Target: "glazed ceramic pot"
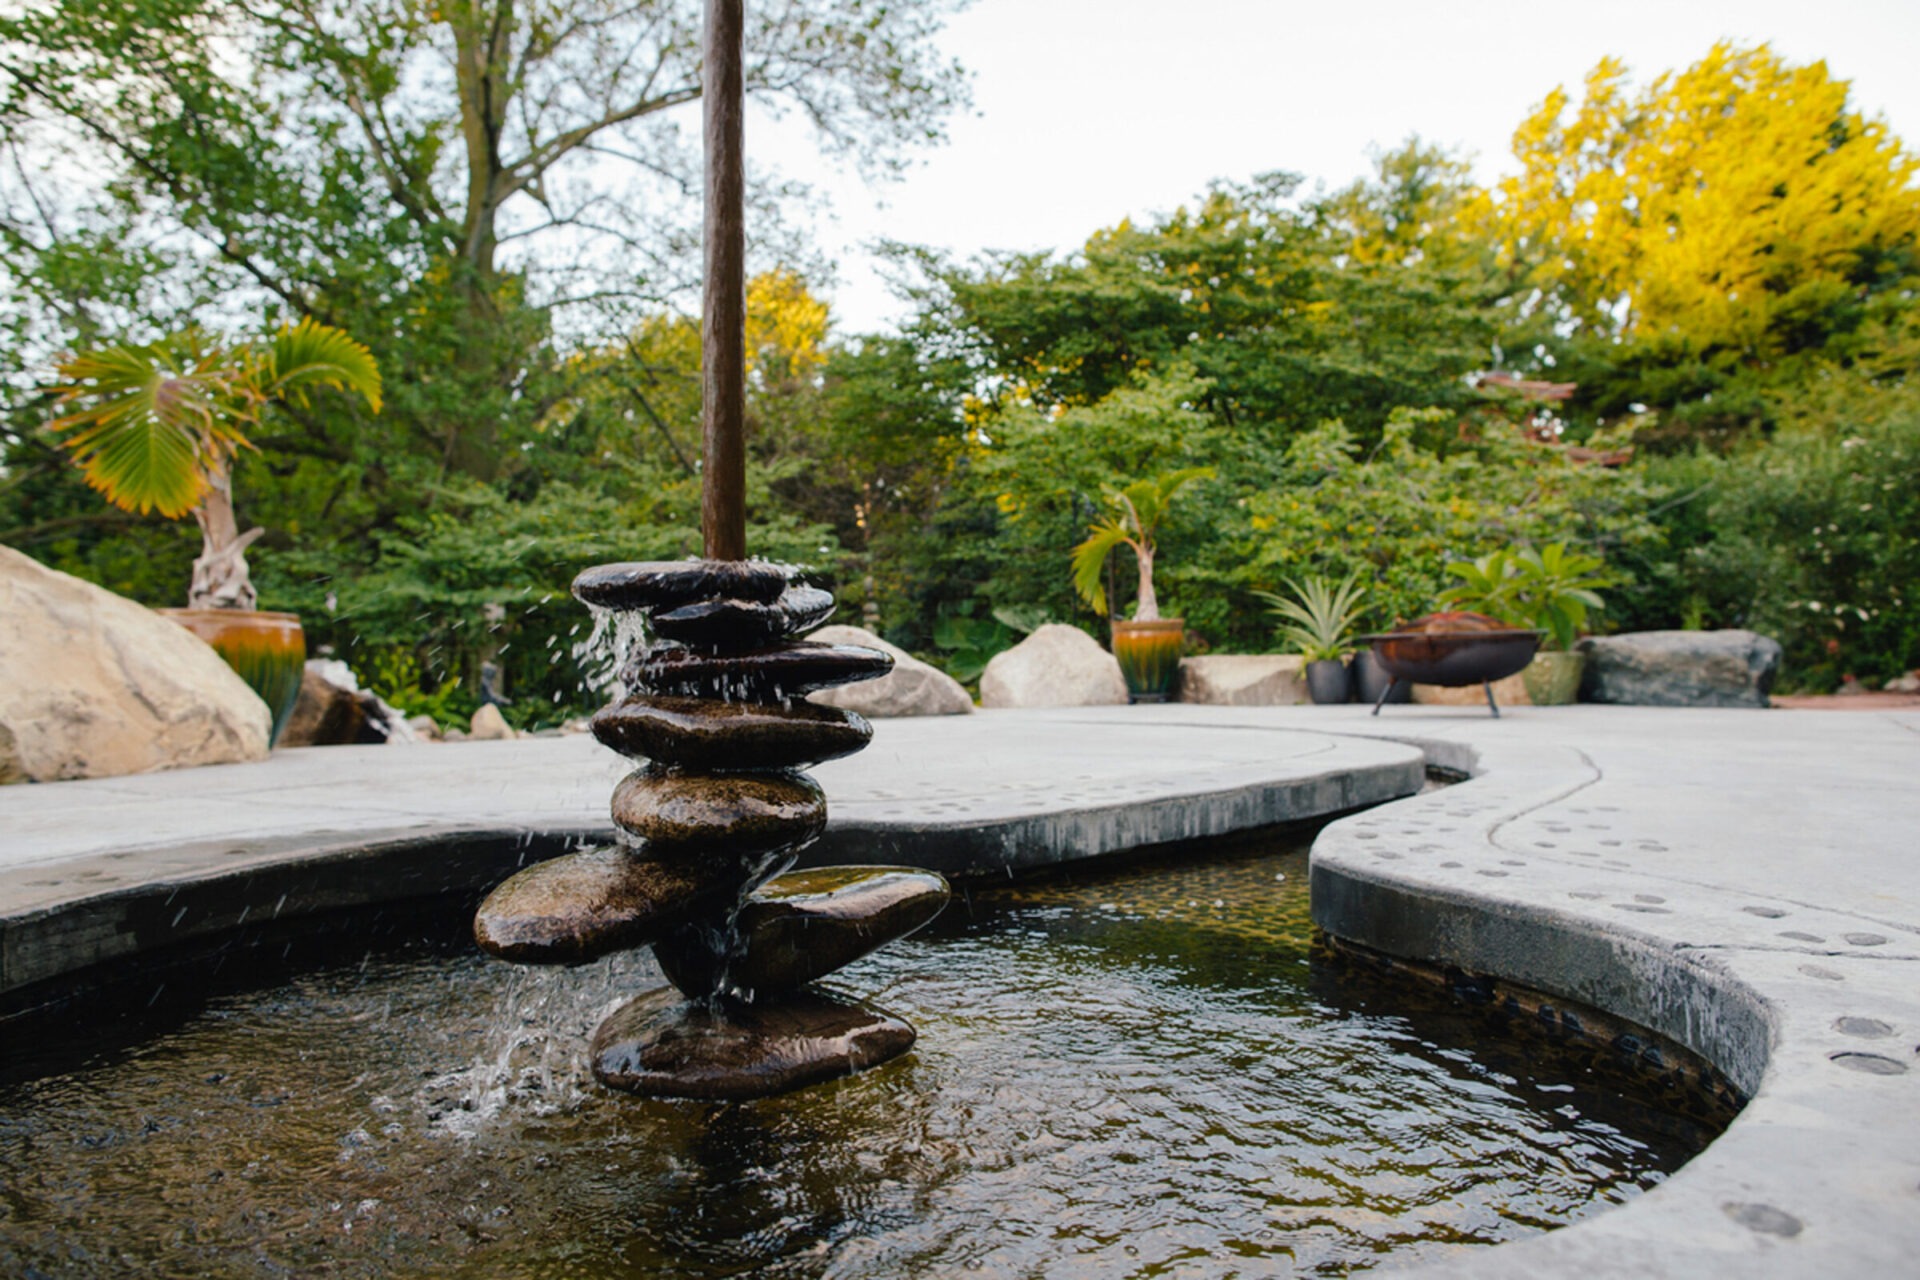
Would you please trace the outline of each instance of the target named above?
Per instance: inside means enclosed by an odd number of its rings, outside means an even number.
[[[270,741],[276,742],[300,691],[306,655],[303,630],[297,615],[285,612],[182,608],[156,610],[206,641],[266,703],[272,716]]]
[[[1165,702],[1169,697],[1178,673],[1184,632],[1184,619],[1162,619],[1150,621],[1115,620],[1112,624],[1112,651],[1119,664],[1133,702]]]
[[[1585,654],[1561,651],[1538,652],[1521,674],[1529,698],[1535,706],[1569,705],[1576,702],[1585,663]]]
[[[1310,698],[1315,705],[1341,704],[1351,700],[1352,686],[1350,671],[1346,663],[1338,659],[1312,661],[1304,667]]]

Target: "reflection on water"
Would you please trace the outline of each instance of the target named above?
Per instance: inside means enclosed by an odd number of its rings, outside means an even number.
[[[1713,1135],[1681,1117],[1598,1088],[1579,1060],[1497,1045],[1475,1049],[1481,1023],[1419,992],[1386,986],[1310,957],[1303,855],[1293,852],[972,892],[926,933],[860,961],[848,984],[920,1026],[920,1046],[887,1068],[785,1097],[731,1105],[634,1100],[593,1086],[582,1053],[593,1025],[657,972],[639,956],[569,971],[526,970],[433,946],[305,972],[269,989],[225,993],[131,1048],[62,1049],[57,1072],[13,1042],[0,1084],[0,1274],[615,1276],[1327,1275],[1497,1242],[1578,1219],[1657,1183]]]

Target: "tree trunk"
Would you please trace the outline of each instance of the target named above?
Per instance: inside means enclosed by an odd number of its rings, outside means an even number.
[[[257,527],[240,535],[232,504],[230,475],[224,466],[211,472],[208,491],[193,512],[203,536],[203,553],[194,561],[188,608],[250,611],[257,608],[257,597],[244,552],[265,531]]]
[[[1153,581],[1153,563],[1154,553],[1151,547],[1137,543],[1132,545],[1136,555],[1139,577],[1136,607],[1133,616],[1133,621],[1158,621],[1160,617]]]

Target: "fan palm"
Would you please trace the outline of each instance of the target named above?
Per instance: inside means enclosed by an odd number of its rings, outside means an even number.
[[[1214,478],[1213,467],[1183,469],[1140,480],[1120,491],[1110,491],[1107,496],[1115,511],[1096,520],[1089,528],[1089,537],[1073,549],[1071,561],[1076,591],[1099,612],[1109,611],[1101,576],[1108,553],[1124,543],[1134,550],[1139,571],[1134,621],[1154,621],[1160,618],[1153,577],[1157,530],[1177,492],[1191,481]]]
[[[194,327],[150,344],[113,346],[69,357],[58,365],[57,404],[68,411],[51,424],[91,485],[122,510],[176,517],[192,512],[203,534],[203,551],[194,566],[189,607],[251,609],[257,602],[243,552],[263,530],[240,533],[232,505],[231,468],[239,450],[252,448],[248,435],[271,403],[307,404],[314,389],[329,388],[358,392],[376,413],[381,408],[381,379],[372,352],[339,329],[307,319],[282,328],[269,342],[223,345]]]

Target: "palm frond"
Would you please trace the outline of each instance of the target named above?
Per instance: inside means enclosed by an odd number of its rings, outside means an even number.
[[[1106,558],[1113,549],[1123,544],[1132,545],[1134,541],[1125,525],[1111,519],[1103,519],[1090,526],[1090,536],[1072,550],[1071,563],[1075,590],[1099,613],[1107,612],[1107,603],[1102,576]]]
[[[230,371],[197,331],[189,330],[154,344],[116,346],[68,358],[57,367],[65,382],[56,388],[57,405],[71,409],[50,424],[80,466],[86,482],[122,509],[142,513],[153,510],[173,519],[192,509],[206,492],[208,471],[241,439],[229,424],[236,392]]]
[[[280,329],[265,357],[259,390],[267,399],[283,399],[305,406],[310,388],[323,387],[359,392],[376,413],[382,408],[382,383],[376,360],[369,349],[340,329],[306,318]]]

